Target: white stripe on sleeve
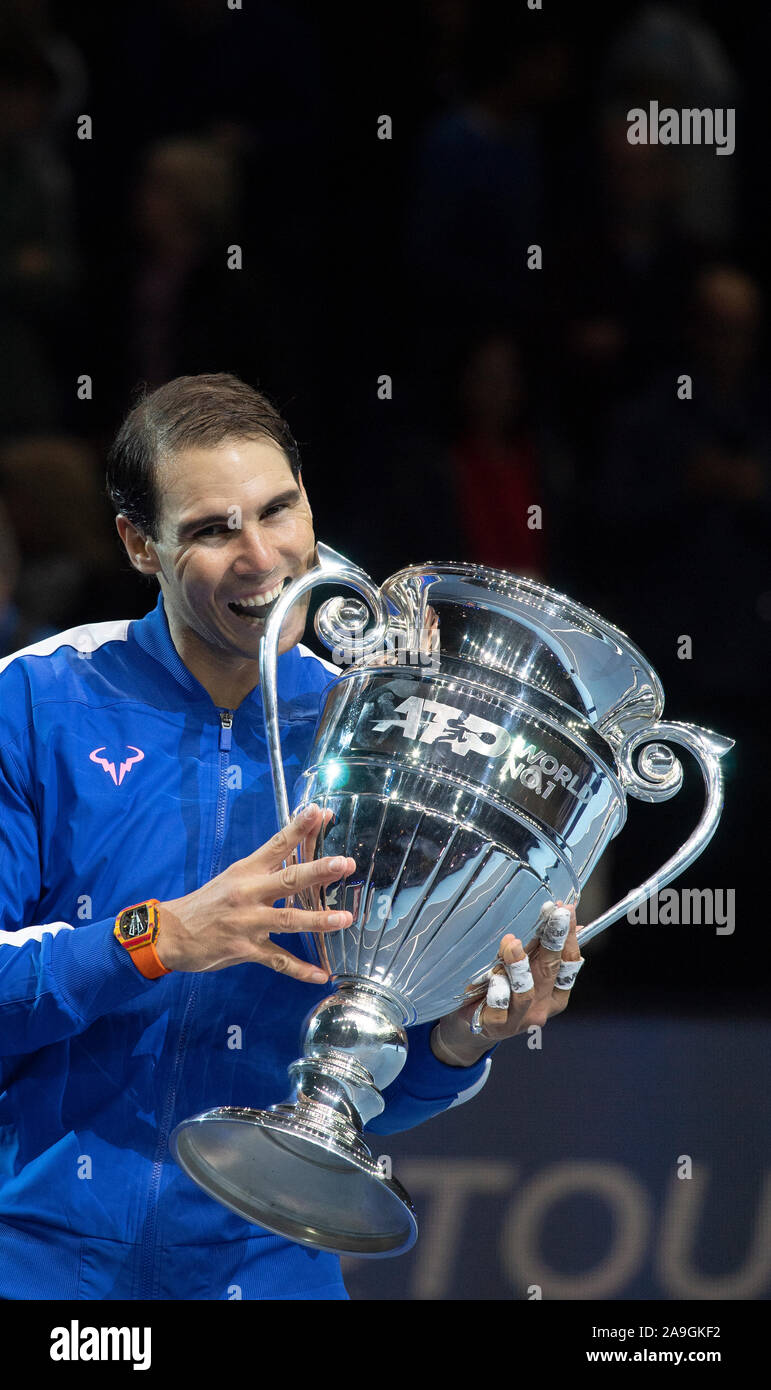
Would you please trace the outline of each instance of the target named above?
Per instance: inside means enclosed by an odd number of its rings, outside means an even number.
[[[75,930],[70,923],[59,922],[44,925],[32,926],[9,932],[0,930],[0,945],[22,946],[26,941],[31,940],[41,941],[44,933],[56,934],[62,930]]]

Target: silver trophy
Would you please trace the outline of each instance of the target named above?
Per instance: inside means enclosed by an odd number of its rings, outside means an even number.
[[[544,904],[559,899],[574,904],[604,850],[626,821],[626,795],[656,803],[677,794],[683,769],[667,743],[687,749],[700,765],[706,801],[698,827],[656,874],[578,932],[581,946],[680,874],[704,849],[716,829],[723,804],[720,760],[734,741],[693,725],[662,721],[664,694],[654,669],[624,633],[588,609],[539,583],[500,571],[458,563],[403,568],[379,589],[366,574],[321,543],[316,566],[285,589],[267,620],[259,655],[265,718],[279,824],[291,819],[280,748],[276,680],[279,633],[289,608],[316,585],[333,583],[355,593],[326,600],[316,618],[316,632],[344,665],[327,695],[312,748],[293,792],[293,814],[312,801],[334,814],[314,853],[354,857],[357,871],[301,905],[348,909],[355,920],[347,930],[304,938],[310,954],[330,971],[335,990],[307,1019],[302,1056],[290,1066],[291,1096],[268,1110],[221,1106],[182,1122],[171,1136],[172,1153],[188,1175],[211,1196],[249,1221],[303,1244],[343,1254],[378,1256],[401,1254],[415,1242],[417,1227],[409,1196],[364,1144],[361,1128],[384,1109],[383,1091],[401,1071],[407,1055],[407,1027],[444,1016],[484,988],[503,935],[511,931],[528,945]]]

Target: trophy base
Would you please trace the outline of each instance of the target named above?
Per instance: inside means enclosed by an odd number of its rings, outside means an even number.
[[[292,1104],[265,1111],[236,1107],[218,1107],[186,1120],[176,1128],[170,1139],[172,1155],[192,1180],[208,1194],[240,1216],[294,1242],[341,1255],[381,1257],[407,1252],[417,1239],[417,1224],[409,1196],[394,1177],[385,1177],[353,1125],[336,1116],[335,1133],[322,1132],[298,1114]]]

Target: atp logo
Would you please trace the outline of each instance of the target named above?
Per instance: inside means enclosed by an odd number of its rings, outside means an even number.
[[[121,785],[125,775],[136,763],[144,759],[144,752],[136,746],[125,745],[135,755],[120,763],[119,771],[116,775],[115,763],[108,760],[100,755],[106,751],[106,746],[93,750],[89,756],[91,761],[102,766],[111,777],[116,786]]]
[[[584,768],[571,766],[534,742],[526,743],[522,733],[515,734],[505,727],[448,704],[412,695],[393,708],[392,717],[377,720],[371,727],[376,733],[400,728],[403,737],[421,744],[448,746],[452,752],[465,758],[469,752],[491,759],[506,758],[501,766],[500,779],[507,777],[547,800],[558,784],[583,805],[591,800],[593,793]]]

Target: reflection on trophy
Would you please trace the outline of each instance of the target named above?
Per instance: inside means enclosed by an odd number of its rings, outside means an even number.
[[[413,1244],[418,1230],[408,1196],[395,1178],[382,1172],[362,1139],[363,1126],[384,1109],[383,1091],[405,1065],[408,1026],[441,1018],[485,985],[503,934],[512,932],[528,945],[545,903],[574,903],[604,850],[625,823],[627,794],[653,803],[672,797],[682,785],[682,767],[667,743],[683,747],[697,759],[705,783],[705,804],[698,827],[660,871],[579,932],[580,946],[687,869],[713,836],[722,808],[721,758],[733,741],[689,724],[662,722],[664,694],[655,671],[626,635],[593,612],[539,583],[464,563],[406,567],[378,589],[366,574],[327,547],[318,545],[318,565],[287,588],[267,621],[260,659],[266,726],[280,824],[290,819],[277,719],[276,670],[279,631],[291,604],[318,584],[335,584],[353,592],[327,600],[315,619],[318,636],[346,663],[327,695],[312,749],[294,789],[292,813],[312,801],[334,814],[315,854],[353,856],[357,872],[327,889],[321,905],[351,910],[354,924],[344,931],[307,939],[336,987],[308,1018],[302,1057],[291,1065],[292,1095],[265,1111],[223,1106],[187,1120],[172,1135],[172,1152],[185,1171],[209,1194],[243,1217],[292,1240],[339,1253],[378,1256],[402,1253]]]

